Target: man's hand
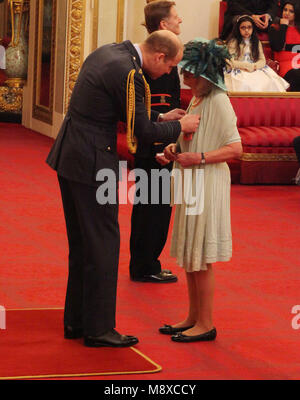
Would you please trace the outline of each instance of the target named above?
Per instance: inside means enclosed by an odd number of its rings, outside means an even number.
[[[164,156],[167,160],[172,161],[174,161],[176,159],[177,155],[176,148],[176,144],[174,143],[172,143],[165,147],[164,152]]]
[[[185,110],[176,108],[172,110],[167,113],[163,114],[163,116],[162,121],[166,121],[177,120],[181,119],[182,117],[186,115],[186,111]]]
[[[185,115],[184,117],[180,119],[182,133],[194,133],[197,129],[199,125],[200,120],[200,116],[198,115]]]
[[[263,30],[264,29],[268,26],[268,19],[266,24],[265,19],[266,14],[263,15],[254,15],[250,16],[252,17],[254,21],[256,26],[261,29]]]
[[[164,155],[164,153],[157,153],[155,157],[157,162],[163,166],[164,166],[170,163],[170,159],[169,161]]]
[[[266,29],[268,27],[269,23],[269,22],[271,18],[269,14],[263,14],[261,17],[261,18],[264,22],[264,29]]]

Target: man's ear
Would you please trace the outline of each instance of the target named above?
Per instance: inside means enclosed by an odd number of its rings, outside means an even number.
[[[167,28],[168,30],[167,25],[165,20],[161,20],[159,25],[159,29],[162,30],[167,30]]]
[[[160,62],[164,62],[165,60],[165,54],[163,53],[156,53],[157,55],[157,61]]]
[[[152,60],[153,60],[155,64],[158,64],[162,62],[160,61],[164,61],[165,54],[160,52],[155,52],[153,55]]]

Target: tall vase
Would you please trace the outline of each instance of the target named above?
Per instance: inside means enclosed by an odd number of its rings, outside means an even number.
[[[28,58],[28,44],[26,36],[26,30],[28,25],[29,11],[29,6],[30,0],[8,0],[10,9],[12,32],[12,39],[6,51],[6,74],[8,78],[5,83],[9,86],[16,87],[22,87],[25,83],[27,78]]]

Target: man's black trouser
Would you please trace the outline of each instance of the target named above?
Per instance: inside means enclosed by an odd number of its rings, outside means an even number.
[[[168,188],[161,179],[159,186],[154,189],[160,192],[159,204],[151,204],[151,183],[154,183],[151,179],[151,169],[159,171],[163,169],[172,170],[172,162],[163,168],[154,158],[143,158],[135,157],[135,168],[139,168],[146,171],[148,178],[148,204],[137,204],[133,205],[131,220],[130,255],[130,274],[131,278],[140,278],[146,275],[156,274],[161,272],[161,264],[158,259],[165,245],[167,239],[172,209],[169,204],[163,204],[162,193],[162,189],[169,190],[170,187],[168,182]]]
[[[97,336],[115,327],[116,296],[120,240],[118,220],[118,204],[99,205],[96,199],[97,188],[68,180],[58,175],[64,211],[69,247],[69,272],[65,305],[64,324],[83,329],[85,335]]]

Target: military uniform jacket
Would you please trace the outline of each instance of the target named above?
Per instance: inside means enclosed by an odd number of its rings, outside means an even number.
[[[105,168],[113,169],[118,176],[117,134],[117,125],[118,121],[126,122],[126,102],[127,80],[129,72],[134,68],[136,72],[134,77],[135,91],[135,126],[134,131],[138,140],[151,143],[158,142],[170,143],[172,141],[176,142],[182,128],[178,121],[165,122],[157,123],[158,112],[151,111],[151,119],[149,119],[145,105],[145,86],[138,53],[130,41],[126,41],[119,44],[111,44],[100,47],[88,56],[82,67],[72,93],[69,108],[55,142],[47,158],[47,163],[63,177],[74,181],[90,185],[97,185],[96,175],[99,170]]]

